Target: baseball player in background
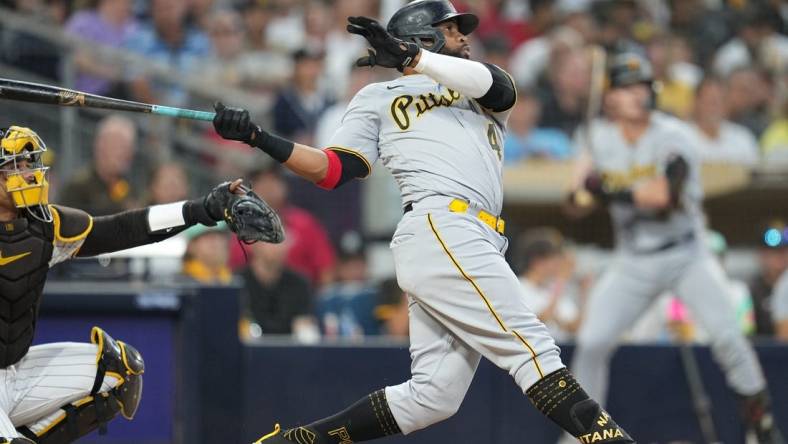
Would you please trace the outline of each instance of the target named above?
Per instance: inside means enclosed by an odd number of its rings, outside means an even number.
[[[653,110],[654,94],[650,63],[634,51],[614,55],[609,65],[609,88],[604,97],[605,118],[596,119],[580,130],[577,142],[580,147],[575,187],[569,198],[572,210],[581,215],[588,212],[597,204],[606,205],[610,210],[616,241],[616,255],[611,265],[592,290],[585,319],[580,331],[572,368],[591,396],[604,401],[607,392],[609,361],[619,338],[662,292],[671,290],[680,296],[695,318],[710,335],[713,355],[726,374],[728,383],[741,398],[744,424],[760,443],[782,443],[772,417],[764,375],[753,349],[740,330],[730,300],[723,270],[703,241],[705,220],[702,211],[702,189],[698,153],[687,124],[678,119]]]
[[[781,341],[788,342],[788,271],[784,271],[774,287],[773,293],[770,298],[772,306],[772,311],[774,319],[775,331],[776,338]]]
[[[240,181],[219,185],[205,198],[129,211],[113,215],[94,218],[81,210],[48,204],[47,167],[41,162],[46,146],[36,133],[27,128],[13,126],[0,130],[0,382],[0,443],[25,443],[60,444],[69,443],[97,428],[102,428],[119,413],[127,419],[132,419],[140,401],[144,363],[139,353],[134,347],[114,339],[98,327],[92,329],[89,343],[54,343],[31,347],[40,302],[49,267],[74,257],[87,257],[163,240],[197,223],[213,225],[224,217],[229,194],[239,193]]]
[[[216,105],[215,129],[225,138],[243,141],[264,151],[297,174],[329,190],[356,178],[365,178],[378,158],[392,172],[401,190],[404,213],[391,242],[399,286],[410,295],[411,380],[370,394],[340,413],[303,426],[281,431],[278,426],[257,442],[315,444],[361,442],[396,434],[408,434],[452,416],[459,408],[482,356],[508,372],[537,409],[582,442],[609,443],[634,442],[593,399],[586,394],[560,360],[559,351],[546,329],[525,304],[521,286],[503,256],[508,244],[500,214],[502,206],[502,142],[509,111],[516,102],[515,86],[509,75],[497,66],[471,61],[467,36],[479,25],[477,16],[458,13],[448,0],[420,0],[404,6],[392,17],[386,29],[369,17],[349,17],[348,31],[365,37],[374,49],[357,63],[399,69],[405,75],[390,82],[369,84],[353,98],[340,125],[326,150],[293,143],[271,134],[251,122],[248,111]]]

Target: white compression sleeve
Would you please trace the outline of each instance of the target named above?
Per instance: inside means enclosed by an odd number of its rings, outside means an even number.
[[[154,232],[166,229],[187,225],[183,215],[183,207],[186,201],[175,202],[175,203],[151,206],[148,212],[148,223],[150,232]]]
[[[493,77],[489,69],[481,63],[456,57],[433,53],[425,50],[421,50],[419,63],[413,68],[416,72],[424,74],[441,84],[462,94],[474,98],[481,98],[488,92],[493,84]]]

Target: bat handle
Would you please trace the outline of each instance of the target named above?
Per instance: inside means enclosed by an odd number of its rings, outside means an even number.
[[[151,109],[152,114],[162,115],[172,117],[206,121],[212,121],[215,116],[214,112],[199,111],[165,106],[153,105]]]

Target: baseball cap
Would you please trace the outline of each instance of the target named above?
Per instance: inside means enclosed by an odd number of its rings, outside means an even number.
[[[769,248],[784,248],[788,247],[788,225],[786,225],[785,221],[780,219],[773,219],[764,224],[759,237],[759,246]]]

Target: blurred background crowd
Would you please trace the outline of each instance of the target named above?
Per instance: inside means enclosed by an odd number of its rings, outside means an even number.
[[[0,121],[33,127],[51,147],[53,201],[102,215],[138,206],[173,202],[198,195],[218,181],[241,176],[282,215],[289,239],[282,245],[241,245],[221,228],[194,227],[165,245],[71,265],[59,272],[59,279],[118,278],[242,286],[243,316],[239,331],[246,338],[289,333],[308,343],[323,338],[407,337],[407,297],[397,287],[386,243],[402,211],[395,185],[380,167],[367,181],[357,181],[329,194],[294,178],[246,146],[221,140],[208,124],[129,115],[112,115],[7,102],[0,107]],[[575,154],[574,134],[587,115],[593,67],[592,44],[614,51],[629,48],[644,52],[654,65],[658,108],[687,120],[695,128],[704,162],[731,165],[744,170],[748,189],[780,189],[788,170],[788,1],[773,0],[455,0],[458,9],[477,13],[482,23],[472,37],[473,58],[498,64],[513,74],[520,96],[511,116],[505,146],[506,173],[569,163]],[[5,77],[55,83],[91,93],[172,106],[208,109],[215,100],[250,109],[256,120],[281,136],[319,147],[325,146],[351,97],[367,83],[391,79],[395,71],[353,68],[355,59],[365,52],[365,41],[345,32],[346,17],[360,14],[386,21],[405,0],[0,0],[0,74]],[[571,341],[582,319],[587,292],[610,256],[609,246],[567,241],[566,230],[545,227],[537,213],[547,200],[519,188],[506,208],[525,208],[532,217],[512,225],[509,258],[522,283],[528,303],[561,341]],[[748,228],[726,228],[726,237],[737,229],[736,244],[729,246],[724,235],[710,230],[707,242],[729,268],[741,328],[752,336],[788,338],[788,313],[773,313],[773,288],[788,267],[788,230],[782,221],[786,192],[770,203],[774,217],[743,216],[730,209],[728,215]],[[628,335],[634,341],[706,341],[675,294],[666,294]],[[560,198],[552,197],[547,204],[560,206]]]

